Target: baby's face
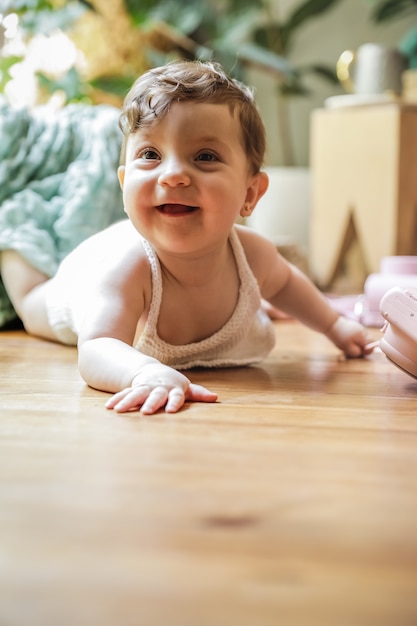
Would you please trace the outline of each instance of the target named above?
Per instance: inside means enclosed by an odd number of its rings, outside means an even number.
[[[226,104],[187,103],[175,103],[166,116],[151,126],[140,129],[128,138],[126,153],[126,166],[120,169],[119,174],[124,194],[125,210],[139,232],[157,246],[179,250],[209,246],[227,237],[247,198],[248,191],[256,177],[251,174],[247,157],[244,150],[242,134],[237,112],[232,113]]]

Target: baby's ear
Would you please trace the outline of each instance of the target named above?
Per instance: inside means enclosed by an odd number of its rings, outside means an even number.
[[[267,173],[263,171],[261,171],[255,176],[257,176],[258,188],[258,195],[256,200],[256,204],[258,202],[261,197],[265,194],[269,186],[269,178]]]
[[[247,216],[251,214],[260,198],[264,195],[268,188],[269,184],[269,180],[268,176],[266,172],[260,171],[252,177],[252,179],[248,187],[244,205],[245,209],[245,215]]]
[[[125,166],[121,165],[123,166],[119,166],[117,172],[119,182],[121,189],[123,189],[125,174]]]

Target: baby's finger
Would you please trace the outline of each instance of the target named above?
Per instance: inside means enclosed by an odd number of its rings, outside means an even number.
[[[150,387],[145,385],[132,388],[128,388],[117,393],[106,403],[106,408],[111,408],[118,412],[124,412],[137,409],[144,403],[150,394]]]
[[[366,344],[364,347],[364,354],[367,355],[372,353],[375,348],[379,347],[380,342],[381,341],[377,340]]]
[[[131,390],[131,388],[127,388],[123,390],[116,393],[109,398],[105,403],[105,407],[109,409],[113,409],[115,405],[123,399]]]
[[[144,401],[142,406],[140,410],[142,414],[148,415],[152,414],[156,412],[166,404],[168,399],[168,392],[166,388],[162,386],[158,386],[153,389],[148,396]]]
[[[176,388],[171,389],[168,395],[168,402],[167,400],[165,411],[169,413],[174,413],[178,411],[184,404],[185,400],[185,395],[183,390],[178,387],[174,387]]]
[[[215,393],[200,385],[193,383],[191,383],[188,388],[186,394],[186,400],[194,401],[207,402],[216,402],[218,395]]]

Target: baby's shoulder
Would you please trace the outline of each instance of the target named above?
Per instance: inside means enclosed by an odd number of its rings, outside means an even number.
[[[96,281],[104,282],[108,279],[114,281],[117,277],[117,282],[123,282],[134,275],[143,274],[147,275],[149,271],[149,262],[143,246],[141,237],[128,220],[113,224],[83,241],[62,263],[61,270],[76,270],[80,272],[81,276],[93,273],[96,277]]]
[[[112,225],[102,232],[102,239],[100,243],[101,252],[105,257],[106,261],[106,265],[110,265],[117,271],[130,271],[134,273],[149,272],[149,260],[145,250],[142,238],[128,219],[123,221]]]
[[[85,240],[81,246],[87,248],[91,252],[96,250],[98,254],[103,253],[109,258],[114,258],[114,260],[128,256],[135,252],[144,252],[142,243],[142,239],[129,220],[123,220],[123,221],[112,224],[105,229]]]
[[[129,220],[127,219],[112,224],[92,237],[91,240],[98,239],[102,244],[106,244],[112,247],[125,247],[136,246],[141,240],[141,238],[137,231]]]
[[[276,254],[276,247],[272,242],[249,227],[243,225],[237,224],[234,228],[237,234],[246,256],[250,264],[257,259],[264,259]]]
[[[275,244],[271,241],[258,233],[251,228],[243,225],[236,225],[235,228],[248,263],[258,282],[262,283],[266,276],[273,271],[279,271],[286,262],[279,253]]]

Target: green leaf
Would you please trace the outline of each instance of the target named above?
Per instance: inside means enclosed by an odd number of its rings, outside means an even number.
[[[101,91],[115,95],[119,97],[124,97],[131,87],[136,77],[137,76],[131,76],[114,75],[110,76],[102,76],[90,81],[90,86]]]
[[[404,55],[410,59],[417,55],[417,27],[406,34],[401,41],[399,45],[399,49]]]
[[[279,87],[279,92],[284,96],[291,96],[304,97],[310,95],[311,91],[305,87],[302,83],[297,81],[292,83],[285,83]]]
[[[24,58],[19,56],[10,56],[6,57],[0,56],[0,92],[3,92],[6,85],[9,81],[11,79],[10,70],[15,64],[22,62]]]
[[[323,79],[333,85],[339,85],[339,81],[336,74],[335,70],[329,67],[319,64],[311,64],[304,66],[298,66],[291,76],[280,86],[280,93],[285,96],[305,96],[310,94],[311,90],[303,83],[303,78],[308,75],[315,75]]]
[[[207,2],[203,3],[196,2],[196,0],[183,0],[180,4],[175,0],[125,0],[127,10],[131,17],[134,24],[138,26],[142,26],[156,22],[164,22],[176,28],[185,34],[189,34],[199,27],[202,23],[206,24],[215,20],[215,14],[211,7]]]
[[[78,0],[78,2],[82,5],[88,10],[92,11],[92,12],[96,13],[98,12],[94,5],[86,0]]]
[[[44,11],[59,11],[62,9],[57,9],[55,4],[50,0],[0,0],[0,13],[6,14],[14,12],[21,16],[22,16],[28,13],[35,14]],[[96,12],[96,10],[93,4],[87,0],[67,0],[62,8],[77,6],[83,10],[90,10]]]
[[[337,4],[341,0],[307,0],[293,11],[287,21],[283,26],[285,46],[285,50],[289,48],[289,43],[295,33],[301,25],[310,20],[310,19],[328,11],[331,7]]]
[[[316,74],[317,76],[334,85],[339,85],[340,83],[335,70],[333,68],[319,64],[313,64],[305,68],[297,68],[301,73],[305,73]]]
[[[320,14],[328,11],[333,5],[337,4],[340,0],[308,0],[294,10],[288,21],[292,28],[296,28],[303,23]]]
[[[287,55],[292,41],[299,28],[309,21],[313,18],[327,11],[342,0],[308,0],[299,6],[292,12],[287,20],[283,22],[274,21],[270,21],[254,28],[253,31],[253,37],[256,43],[281,55]]]
[[[39,86],[46,91],[51,94],[57,91],[64,91],[66,95],[67,101],[78,101],[85,98],[87,94],[87,90],[84,82],[80,78],[79,74],[75,68],[71,68],[64,76],[58,79],[52,79],[40,72],[36,73],[39,82]]]
[[[242,42],[251,40],[254,26],[259,16],[257,11],[252,7],[243,12],[223,16],[217,30],[214,43],[220,39],[231,47],[238,45]]]
[[[282,26],[276,22],[272,22],[255,28],[253,34],[253,38],[256,44],[279,55],[284,55],[286,50],[285,40],[286,36]]]
[[[235,13],[238,14],[253,9],[262,9],[264,5],[264,0],[229,0],[229,8],[228,12],[231,14]]]
[[[46,0],[2,0],[0,3],[0,10],[3,14],[14,13],[18,13],[18,14],[29,11],[37,11],[45,9],[49,9],[52,10],[52,6],[50,1]]]
[[[240,61],[250,65],[258,66],[277,75],[282,78],[293,78],[295,73],[290,63],[283,57],[271,51],[252,43],[244,43],[239,48],[237,52]]]
[[[382,0],[374,9],[371,14],[371,19],[378,23],[386,22],[396,18],[399,18],[404,16],[416,14],[417,10],[417,0]]]
[[[79,2],[72,2],[60,9],[56,9],[44,8],[37,11],[28,11],[22,14],[20,22],[22,29],[28,34],[32,35],[40,33],[43,34],[48,34],[58,29],[65,30],[72,26],[87,9]]]

